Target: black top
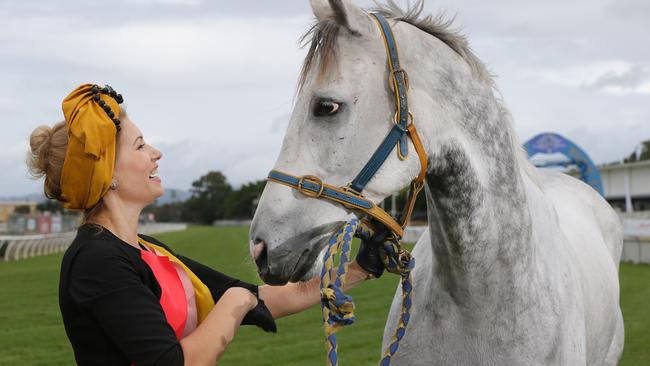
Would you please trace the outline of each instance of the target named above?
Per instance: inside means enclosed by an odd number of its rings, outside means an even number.
[[[60,276],[59,302],[66,332],[74,350],[76,360],[79,365],[183,365],[184,359],[182,349],[171,326],[167,322],[160,301],[161,289],[150,267],[143,261],[139,250],[118,238],[106,229],[99,231],[97,227],[83,224],[79,229],[76,237],[63,257]],[[139,235],[145,240],[169,250],[202,280],[210,290],[215,303],[229,287],[244,287],[257,295],[258,289],[256,285],[234,279],[183,256],[175,254],[165,245],[150,237]],[[262,311],[268,312],[260,300]]]

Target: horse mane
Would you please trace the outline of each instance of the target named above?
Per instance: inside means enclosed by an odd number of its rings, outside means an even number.
[[[386,4],[379,4],[371,10],[393,20],[406,22],[435,37],[448,46],[468,64],[476,77],[492,85],[493,83],[491,75],[483,63],[472,51],[466,37],[457,30],[452,29],[454,18],[448,18],[444,13],[422,16],[424,4],[423,0],[418,0],[404,10],[392,0],[386,0]],[[306,80],[307,75],[313,66],[316,59],[319,63],[319,78],[324,75],[336,56],[336,41],[341,30],[348,31],[355,35],[359,35],[348,28],[345,15],[335,9],[333,18],[319,21],[312,25],[305,34],[300,37],[299,43],[303,46],[310,45],[300,72],[297,91],[299,92]]]
[[[405,22],[437,38],[449,47],[467,63],[475,77],[489,85],[493,90],[503,118],[506,122],[505,127],[510,135],[511,143],[514,148],[515,157],[524,174],[528,175],[535,184],[541,186],[538,173],[534,166],[528,161],[526,153],[514,129],[514,124],[509,111],[505,106],[495,85],[491,74],[483,63],[473,52],[466,37],[456,29],[452,29],[454,17],[449,18],[443,13],[423,16],[424,2],[419,0],[403,9],[392,0],[386,0],[385,4],[378,4],[370,11],[378,13],[389,19]],[[346,31],[355,36],[360,36],[357,32],[349,28],[347,20],[337,1],[331,1],[334,10],[332,18],[319,21],[312,25],[300,38],[299,43],[303,46],[310,45],[300,72],[296,93],[300,92],[306,80],[307,75],[318,60],[319,69],[318,78],[324,76],[330,66],[336,59],[336,44],[338,36],[342,31]]]
[[[456,53],[469,65],[473,72],[479,79],[492,83],[492,78],[485,65],[473,52],[466,37],[458,30],[453,28],[455,17],[449,17],[444,13],[439,13],[435,15],[429,14],[423,17],[424,1],[420,0],[411,5],[405,10],[401,8],[392,0],[387,0],[385,4],[379,4],[371,11],[379,13],[389,18],[399,21],[403,21],[437,38],[449,47]]]

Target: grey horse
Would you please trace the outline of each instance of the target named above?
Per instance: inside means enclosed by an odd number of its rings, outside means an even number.
[[[495,93],[493,81],[463,37],[449,30],[449,23],[438,17],[421,17],[421,2],[404,13],[391,2],[378,10],[391,20],[403,68],[409,73],[411,110],[428,156],[426,187],[428,230],[415,245],[414,300],[411,321],[393,365],[616,365],[623,348],[623,321],[619,304],[618,268],[622,245],[622,228],[614,211],[593,189],[570,176],[536,169],[528,162],[515,135],[510,115]],[[394,105],[387,75],[386,54],[379,30],[369,15],[350,0],[312,0],[312,6],[317,22],[306,37],[312,41],[301,76],[296,102],[275,169],[299,175],[315,175],[332,184],[345,185],[355,176],[390,129]],[[356,214],[336,204],[309,198],[285,186],[269,183],[262,194],[250,231],[251,244],[264,243],[266,258],[259,275],[269,284],[310,279],[318,272],[326,237]],[[402,161],[393,153],[362,192],[377,203],[406,186],[417,174],[421,165],[410,143],[411,155]],[[385,328],[384,348],[389,341],[399,316],[400,292],[398,288]]]

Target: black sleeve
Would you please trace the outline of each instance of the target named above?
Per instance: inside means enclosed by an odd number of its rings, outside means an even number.
[[[112,249],[110,245],[90,245],[77,255],[70,269],[70,277],[69,292],[74,301],[94,318],[107,335],[129,360],[138,366],[149,365],[183,365],[184,361],[182,349],[171,326],[167,323],[164,313],[156,296],[142,281],[126,254]]]

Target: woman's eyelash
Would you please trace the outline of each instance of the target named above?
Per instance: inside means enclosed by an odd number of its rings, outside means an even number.
[[[139,145],[137,149],[139,150],[140,149],[146,145],[144,144],[140,144],[142,145]]]

